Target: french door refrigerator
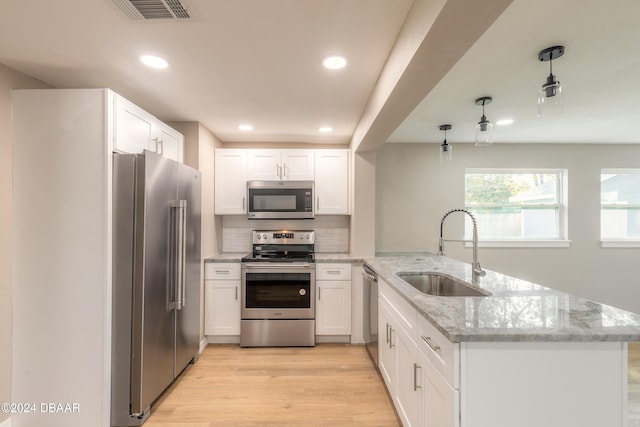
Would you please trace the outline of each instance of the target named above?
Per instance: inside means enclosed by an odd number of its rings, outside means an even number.
[[[113,154],[113,211],[114,237],[113,241],[112,356],[111,426],[141,425],[149,415],[151,404],[198,354],[200,335],[200,200],[201,176],[199,171],[149,151],[142,154]]]

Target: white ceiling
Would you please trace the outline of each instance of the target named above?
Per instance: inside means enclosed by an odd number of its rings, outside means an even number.
[[[395,142],[442,142],[443,134],[437,125],[450,123],[454,128],[446,133],[448,142],[473,142],[475,125],[481,117],[481,108],[473,101],[482,96],[493,96],[493,102],[485,108],[487,118],[493,122],[505,118],[514,119],[512,126],[494,127],[494,142],[605,143],[640,143],[640,0],[515,0],[387,140]],[[565,45],[565,56],[553,61],[553,72],[563,86],[564,114],[541,119],[537,118],[537,92],[549,73],[549,62],[538,62],[538,52],[553,45]]]
[[[181,0],[193,18],[186,21],[130,21],[108,0],[2,0],[0,19],[0,62],[55,87],[110,87],[165,121],[200,121],[224,142],[294,142],[348,144],[370,103],[376,101],[384,72],[398,65],[393,54],[408,47],[396,43],[407,18],[421,10],[414,3],[438,3],[428,0]],[[495,130],[495,142],[639,142],[640,104],[634,98],[640,87],[640,3],[636,0],[516,0],[459,60],[436,86],[409,96],[400,110],[411,112],[396,130],[404,115],[372,137],[383,142],[441,142],[440,123],[452,123],[448,142],[471,142],[474,126],[481,114],[473,99],[487,94],[495,98],[485,111],[491,121],[508,116],[516,120],[513,125]],[[555,44],[566,45],[566,54],[554,63],[554,72],[565,87],[565,113],[559,118],[536,119],[536,92],[548,73],[548,64],[537,62],[537,51]],[[167,57],[171,67],[161,71],[147,69],[137,59],[147,52]],[[321,67],[323,57],[341,53],[350,61],[345,69],[332,72]],[[447,21],[452,40],[477,17],[458,13],[456,22]],[[373,121],[382,121],[398,112],[398,108],[381,109]],[[250,134],[237,130],[240,123],[251,123],[255,129]],[[336,130],[327,136],[316,132],[319,126],[331,126]],[[447,5],[470,0],[439,0]],[[490,6],[494,0],[473,0]],[[405,77],[397,70],[398,83]]]

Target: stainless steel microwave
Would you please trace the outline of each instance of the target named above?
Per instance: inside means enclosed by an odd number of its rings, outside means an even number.
[[[247,181],[247,199],[248,203],[247,210],[248,219],[314,219],[314,181]]]

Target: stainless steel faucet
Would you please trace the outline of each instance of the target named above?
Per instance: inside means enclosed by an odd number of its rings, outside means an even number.
[[[448,215],[455,212],[461,212],[466,214],[471,218],[473,226],[472,237],[473,250],[472,273],[472,281],[476,282],[478,278],[486,275],[486,272],[481,267],[478,260],[478,237],[476,220],[473,214],[467,210],[463,209],[454,209],[445,213],[441,220],[440,229],[439,247],[438,254],[440,256],[444,256],[444,242],[470,242],[467,240],[447,240],[443,239],[443,228],[444,222]]]

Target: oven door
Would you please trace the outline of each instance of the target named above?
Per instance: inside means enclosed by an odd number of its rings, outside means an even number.
[[[241,319],[315,319],[315,265],[308,263],[288,263],[264,262],[262,263],[243,263],[242,270],[242,298]]]

